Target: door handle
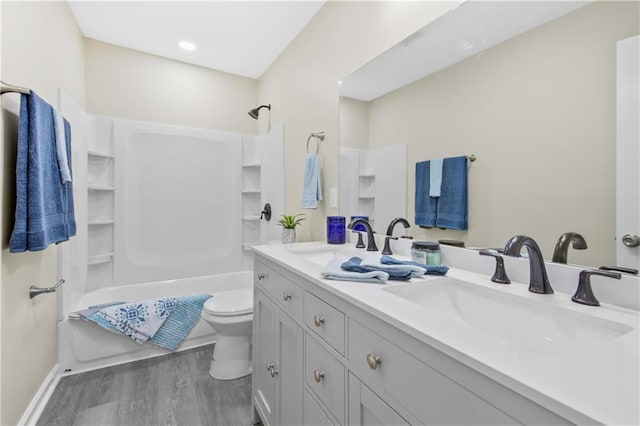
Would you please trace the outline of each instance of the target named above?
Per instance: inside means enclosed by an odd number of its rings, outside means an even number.
[[[625,246],[630,247],[636,247],[640,245],[640,238],[638,235],[626,234],[622,237],[622,241]]]

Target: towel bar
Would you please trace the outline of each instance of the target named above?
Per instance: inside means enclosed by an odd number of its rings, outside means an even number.
[[[61,279],[52,287],[43,287],[45,288],[34,286],[32,285],[29,290],[29,298],[31,299],[41,294],[55,292],[58,287],[64,283],[65,283],[65,279]]]
[[[0,81],[0,96],[1,94],[10,93],[18,93],[25,94],[29,95],[31,93],[30,89],[23,87],[13,85]]]

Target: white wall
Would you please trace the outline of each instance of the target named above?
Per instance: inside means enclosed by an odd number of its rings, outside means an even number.
[[[285,190],[287,215],[302,212],[301,199],[307,138],[311,132],[326,131],[326,138],[320,149],[323,166],[323,187],[325,200],[317,210],[303,210],[309,220],[304,222],[298,233],[298,240],[321,240],[326,237],[325,216],[338,214],[338,209],[328,208],[328,192],[330,187],[338,187],[339,161],[339,108],[338,81],[379,54],[448,10],[459,2],[338,2],[332,1],[325,4],[311,21],[259,79],[259,104],[272,104],[271,114],[274,121],[285,123]]]
[[[546,258],[551,258],[556,240],[563,232],[572,231],[582,233],[590,249],[579,251],[570,249],[569,262],[596,266],[615,263],[615,154],[616,148],[615,67],[616,41],[639,33],[639,2],[597,2],[376,100],[370,103],[370,140],[373,147],[405,141],[409,144],[408,187],[407,213],[413,222],[414,211],[415,162],[442,157],[476,154],[478,159],[469,169],[469,232],[413,229],[413,236],[433,240],[444,238],[466,240],[470,245],[500,247],[514,234],[530,235],[539,242]]]
[[[18,95],[7,94],[2,96],[2,159],[0,174],[2,190],[1,211],[2,270],[1,293],[1,398],[2,412],[0,422],[4,425],[16,424],[46,376],[56,364],[57,350],[56,295],[43,295],[31,301],[28,297],[29,285],[49,286],[56,281],[56,246],[41,252],[8,254],[8,243],[13,224],[15,205],[15,172]],[[2,2],[1,30],[2,34],[2,79],[8,83],[29,87],[54,106],[58,101],[58,88],[62,88],[79,102],[84,102],[84,49],[82,36],[68,7],[65,2]]]
[[[247,112],[257,106],[257,80],[213,70],[93,40],[86,38],[86,70],[87,112],[94,114],[129,119],[256,135],[258,128],[257,122],[248,116]]]

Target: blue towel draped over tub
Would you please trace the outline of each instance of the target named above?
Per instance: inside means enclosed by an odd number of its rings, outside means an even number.
[[[50,244],[65,241],[76,233],[76,225],[74,215],[73,190],[71,181],[63,182],[57,156],[53,107],[39,97],[33,90],[30,95],[21,95],[16,168],[16,203],[15,222],[9,245],[9,251],[13,253],[44,250]],[[65,146],[70,169],[71,171],[71,131],[69,123],[64,119]]]
[[[202,295],[186,296],[175,298],[165,298],[136,303],[106,304],[70,314],[68,318],[73,319],[80,318],[92,322],[109,331],[129,337],[141,344],[146,341],[162,348],[175,351],[197,323],[199,321],[204,303],[213,296],[207,293]],[[160,324],[155,331],[141,328],[138,319],[143,310],[136,305],[145,304],[149,310],[156,310],[159,305],[162,309],[157,314]],[[113,312],[124,312],[131,311],[133,306],[134,315],[128,315],[128,320],[123,320],[114,317]]]

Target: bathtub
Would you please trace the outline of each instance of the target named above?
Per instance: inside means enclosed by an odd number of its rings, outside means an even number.
[[[140,344],[125,336],[116,335],[92,323],[82,320],[72,320],[65,318],[58,322],[59,336],[58,360],[60,369],[67,375],[167,354],[171,352],[148,343]],[[248,288],[252,286],[252,271],[241,271],[214,275],[149,282],[131,285],[103,288],[83,294],[72,311],[84,309],[90,306],[115,301],[133,301],[159,297],[211,293],[241,288]],[[182,343],[178,350],[180,351],[215,342],[216,332],[201,319]]]

